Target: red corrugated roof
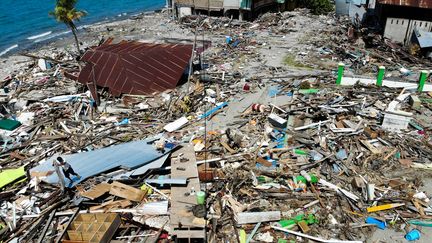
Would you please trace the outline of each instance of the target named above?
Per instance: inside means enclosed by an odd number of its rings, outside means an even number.
[[[432,8],[432,0],[380,0],[378,1],[382,4],[395,5],[406,6],[422,8]]]
[[[124,41],[116,44],[104,44],[89,50],[84,54],[81,60],[87,63],[78,76],[78,81],[89,86],[90,90],[95,91],[95,85],[108,88],[112,94],[117,96],[123,93],[139,95],[149,94],[175,88],[185,70],[188,66],[191,56],[193,46],[184,44],[155,44],[143,43],[132,41],[128,42]]]

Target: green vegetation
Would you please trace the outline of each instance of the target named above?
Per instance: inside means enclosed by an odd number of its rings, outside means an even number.
[[[322,14],[326,14],[332,11],[333,11],[333,4],[329,1],[331,0],[300,0],[300,4],[305,7],[311,10],[312,13],[318,15]]]
[[[295,60],[295,56],[290,54],[286,55],[283,61],[283,63],[291,67],[295,67],[300,68],[310,69],[311,67],[305,64],[299,62]]]
[[[75,43],[77,48],[78,53],[81,54],[81,52],[77,35],[77,28],[74,21],[79,21],[79,19],[87,15],[87,11],[78,10],[75,8],[77,1],[78,0],[57,0],[55,6],[54,11],[50,12],[49,14],[55,18],[58,22],[62,22],[68,26],[70,28],[75,39]]]

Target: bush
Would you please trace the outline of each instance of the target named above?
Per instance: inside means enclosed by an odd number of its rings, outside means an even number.
[[[318,15],[322,14],[326,14],[332,11],[333,11],[334,6],[333,3],[330,2],[330,0],[301,0],[301,5],[311,10],[312,13]]]

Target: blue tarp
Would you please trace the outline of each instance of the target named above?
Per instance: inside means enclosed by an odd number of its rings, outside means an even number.
[[[163,152],[156,150],[150,142],[154,140],[146,139],[147,140],[134,141],[91,151],[67,155],[60,155],[64,159],[69,163],[70,163],[75,172],[79,174],[82,178],[78,179],[74,179],[72,186],[88,178],[113,169],[123,167],[121,168],[135,169],[151,162],[171,152],[176,146],[167,146]],[[41,163],[40,165],[32,169],[31,172],[35,171],[37,172],[54,171],[52,163],[59,155],[54,155],[54,156]],[[55,172],[53,174],[42,180],[48,183],[53,184],[58,183],[58,177]],[[70,183],[66,178],[66,184]]]

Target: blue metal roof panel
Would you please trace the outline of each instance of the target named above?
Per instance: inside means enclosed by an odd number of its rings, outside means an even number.
[[[123,167],[134,169],[149,163],[171,152],[173,149],[166,148],[164,152],[161,152],[155,149],[153,145],[148,143],[153,140],[147,139],[145,140],[135,141],[112,146],[91,151],[67,155],[61,155],[81,177],[79,180],[74,180],[73,184],[68,186],[73,186],[88,178],[113,169]],[[43,162],[38,166],[31,169],[30,171],[38,172],[55,171],[55,170],[51,163],[59,156],[55,155]],[[54,173],[42,180],[48,183],[53,184],[58,183],[58,176]],[[66,185],[68,182],[66,178]]]
[[[432,32],[429,32],[421,30],[415,30],[414,33],[416,36],[418,41],[421,48],[425,48],[432,47]]]

